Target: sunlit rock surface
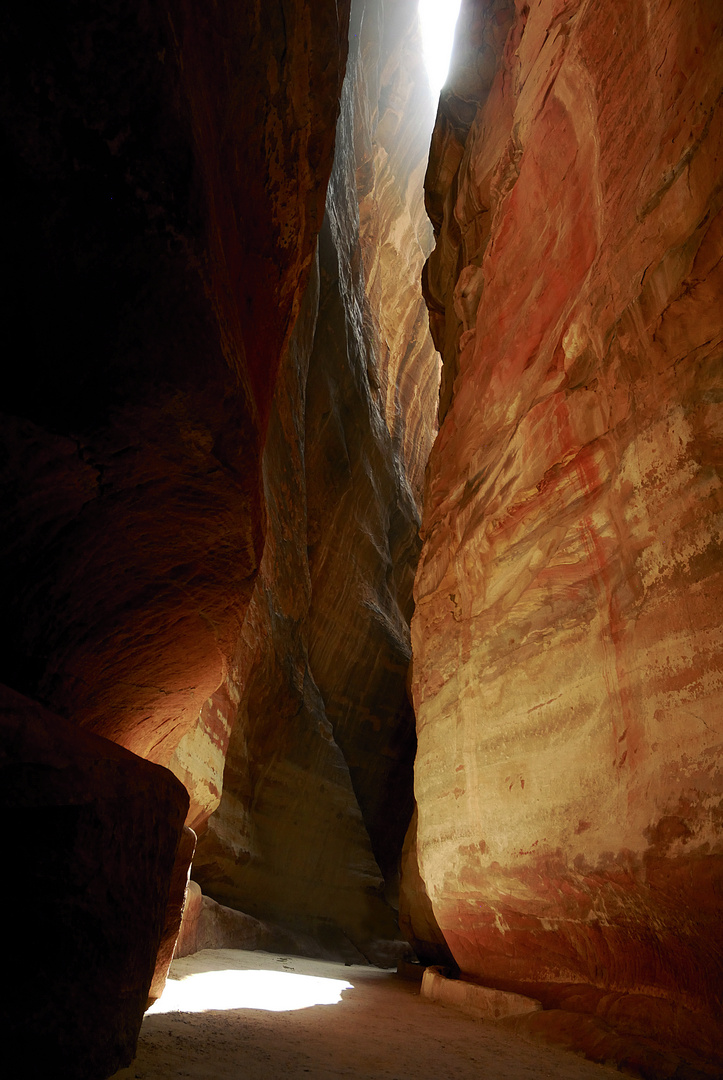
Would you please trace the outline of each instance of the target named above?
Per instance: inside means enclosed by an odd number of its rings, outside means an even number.
[[[415,0],[389,0],[365,6],[360,35],[361,60],[356,69],[356,89],[353,102],[354,147],[359,223],[359,242],[365,278],[364,332],[371,346],[372,379],[381,399],[383,413],[397,455],[403,461],[408,481],[420,508],[426,463],[436,430],[436,418],[431,403],[437,396],[440,366],[428,328],[428,313],[420,295],[419,279],[432,243],[432,231],[424,208],[422,186],[427,163],[434,108],[423,58]]]
[[[521,991],[567,1011],[596,1013],[603,1031],[670,1043],[711,1058],[720,1053],[723,937],[723,775],[721,771],[721,379],[723,40],[719,3],[534,2],[465,3],[452,79],[442,98],[427,177],[427,203],[438,236],[424,279],[433,330],[444,359],[441,430],[429,466],[412,638],[419,751],[416,766],[419,866],[435,915],[460,968],[489,985]],[[569,1038],[582,1044],[582,1027],[563,1018]]]
[[[239,710],[225,765],[222,803],[200,840],[193,873],[208,894],[221,903],[316,938],[323,948],[344,959],[395,962],[395,912],[400,851],[412,810],[413,715],[406,688],[412,584],[418,556],[418,500],[423,469],[433,436],[438,367],[429,338],[418,278],[432,238],[422,212],[421,178],[428,146],[420,131],[425,111],[431,128],[429,91],[420,64],[415,2],[361,3],[353,8],[350,52],[318,266],[283,364],[272,410],[263,468],[269,527],[260,574],[225,699]]]
[[[454,969],[456,965],[445,939],[436,921],[425,883],[420,873],[417,849],[418,814],[416,806],[403,844],[400,868],[399,911],[399,926],[421,964],[442,965]]]

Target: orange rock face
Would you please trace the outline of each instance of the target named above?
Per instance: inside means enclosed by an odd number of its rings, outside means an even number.
[[[464,4],[457,65],[441,102],[427,179],[427,201],[438,239],[424,278],[435,340],[444,357],[441,429],[430,460],[412,636],[419,750],[416,765],[419,865],[438,922],[460,968],[492,985],[519,990],[568,1009],[596,1010],[621,1031],[680,1043],[711,1056],[720,1045],[723,867],[723,772],[721,768],[721,379],[723,48],[720,5],[541,0],[532,4]]]

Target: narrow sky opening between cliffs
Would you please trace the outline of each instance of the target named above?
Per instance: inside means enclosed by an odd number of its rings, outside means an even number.
[[[423,42],[424,57],[433,96],[437,97],[447,77],[456,24],[461,0],[419,0],[418,8]]]

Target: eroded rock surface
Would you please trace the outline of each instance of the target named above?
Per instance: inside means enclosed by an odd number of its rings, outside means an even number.
[[[193,873],[207,893],[222,903],[313,937],[338,957],[394,962],[395,914],[399,855],[412,808],[413,715],[406,691],[413,576],[418,556],[418,498],[423,467],[433,434],[438,367],[425,328],[418,279],[430,239],[422,214],[420,179],[427,148],[418,128],[430,97],[420,62],[415,2],[359,3],[352,11],[351,47],[337,135],[337,148],[319,249],[319,276],[312,283],[283,366],[271,416],[263,469],[269,522],[261,573],[249,611],[226,700],[239,710],[225,765],[222,803],[200,840]]]
[[[456,965],[445,939],[437,923],[425,883],[420,873],[417,848],[418,813],[416,805],[403,844],[400,867],[399,912],[399,926],[421,964],[440,965],[454,970]]]
[[[361,22],[360,51],[353,105],[353,148],[359,219],[359,246],[364,269],[365,288],[364,331],[370,341],[371,378],[382,402],[382,413],[420,510],[425,468],[436,429],[435,412],[431,405],[438,391],[439,363],[428,328],[428,313],[420,296],[419,279],[432,243],[432,233],[422,199],[423,178],[427,163],[434,108],[424,62],[416,4],[407,0],[387,0],[376,5],[366,4]]]
[[[419,749],[416,767],[419,865],[436,918],[462,971],[492,985],[532,994],[564,1010],[596,1012],[614,1030],[716,1056],[721,1045],[723,853],[721,743],[721,316],[723,233],[723,34],[720,5],[542,0],[535,3],[465,3],[451,85],[443,94],[427,177],[427,201],[438,239],[424,279],[435,339],[444,356],[441,430],[430,461],[413,627],[414,689]]]

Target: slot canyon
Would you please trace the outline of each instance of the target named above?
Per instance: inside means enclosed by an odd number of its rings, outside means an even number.
[[[103,1080],[133,1061],[145,1010],[162,994],[172,959],[207,949],[250,949],[379,968],[436,966],[455,979],[540,1002],[512,1026],[531,1046],[556,1046],[649,1079],[723,1077],[723,6],[714,0],[462,0],[448,77],[438,99],[426,73],[416,0],[71,1],[11,7],[3,18],[2,130],[5,153],[5,348],[0,455],[2,503],[0,794],[5,814],[8,1046],[20,1048],[24,1076]]]

